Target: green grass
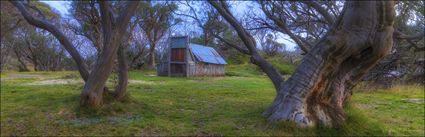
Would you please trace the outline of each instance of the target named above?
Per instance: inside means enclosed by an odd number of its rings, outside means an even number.
[[[276,56],[278,57],[270,57],[266,59],[269,62],[283,75],[285,75],[292,74],[295,70],[295,65],[292,64],[284,61],[283,62],[282,57]]]
[[[241,64],[239,65],[227,65],[225,68],[225,72],[226,76],[232,76],[247,77],[251,77],[263,74],[258,67],[252,64]]]
[[[129,102],[114,102],[106,105],[94,113],[79,109],[78,104],[80,92],[83,85],[79,83],[63,84],[43,84],[35,85],[30,83],[56,79],[76,79],[77,72],[46,72],[36,73],[32,72],[20,73],[9,72],[1,74],[1,136],[18,135],[156,135],[234,135],[240,136],[249,135],[267,136],[302,135],[418,135],[424,136],[424,103],[413,103],[403,100],[409,98],[424,98],[424,88],[415,86],[402,86],[387,90],[380,90],[372,92],[363,91],[354,93],[351,103],[346,109],[348,117],[347,122],[344,126],[338,129],[331,129],[324,127],[305,129],[298,128],[291,123],[283,123],[275,125],[269,125],[261,114],[274,98],[275,92],[271,83],[267,77],[258,74],[253,66],[245,66],[250,69],[237,70],[238,66],[230,66],[226,68],[227,73],[239,73],[235,76],[187,78],[165,77],[153,76],[155,72],[130,72],[130,84],[128,88],[131,98]],[[108,85],[111,89],[113,85],[111,81]]]
[[[393,135],[424,135],[424,124],[425,119],[424,102],[424,88],[415,86],[397,86],[387,90],[382,90],[366,91],[355,93],[355,94],[352,100],[358,108],[372,119],[379,121],[388,129],[388,134]]]

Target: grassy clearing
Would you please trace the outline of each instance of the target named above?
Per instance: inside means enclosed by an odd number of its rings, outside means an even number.
[[[331,129],[323,127],[311,129],[299,129],[289,122],[275,125],[268,125],[261,114],[271,102],[275,95],[272,84],[265,76],[256,74],[253,70],[245,69],[236,76],[219,77],[181,78],[159,77],[153,76],[154,72],[130,72],[129,92],[132,100],[123,103],[115,102],[105,105],[101,110],[93,112],[78,109],[78,102],[82,84],[74,83],[49,84],[33,85],[29,83],[58,79],[78,79],[77,72],[20,73],[13,73],[1,74],[1,136],[16,135],[164,135],[256,135],[262,136],[271,135],[278,136],[291,135],[424,135],[424,104],[410,99],[424,99],[424,88],[415,86],[402,86],[387,90],[381,90],[374,92],[355,92],[350,105],[346,109],[348,117],[347,124],[338,129]],[[236,72],[236,68],[229,67],[225,70]],[[107,86],[113,86],[111,81]]]
[[[364,91],[355,93],[355,94],[351,102],[355,102],[355,106],[356,106],[371,119],[376,120],[382,123],[386,128],[389,135],[424,135],[424,130],[425,128],[424,123],[425,119],[424,114],[425,114],[424,101],[424,88],[416,86],[396,86],[391,89],[385,90],[380,89],[372,91]]]

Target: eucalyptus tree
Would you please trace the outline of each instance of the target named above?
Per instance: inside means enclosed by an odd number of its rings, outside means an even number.
[[[244,43],[247,54],[251,56],[251,61],[262,69],[272,81],[276,89],[277,94],[275,99],[271,105],[263,114],[270,122],[287,121],[292,121],[302,126],[314,126],[320,124],[332,126],[338,126],[345,121],[345,115],[343,111],[343,106],[349,99],[352,93],[351,90],[359,81],[362,76],[389,52],[392,46],[392,40],[394,17],[394,1],[369,1],[359,2],[351,1],[345,2],[344,7],[340,14],[326,32],[321,37],[318,42],[311,46],[306,46],[306,41],[299,44],[303,49],[307,53],[291,77],[285,81],[279,72],[259,54],[256,48],[256,42],[252,35],[249,33],[230,11],[226,2],[220,1],[210,1],[210,3],[233,28],[237,33]],[[282,8],[266,9],[269,10],[288,10]],[[262,6],[264,10],[269,7]]]
[[[58,45],[58,44],[54,37],[50,35],[45,31],[41,31],[29,25],[19,28],[13,36],[14,37],[9,37],[11,41],[15,41],[9,45],[13,50],[17,58],[20,63],[20,71],[25,70],[26,66],[25,60],[33,65],[34,71],[54,71],[62,69],[62,60],[65,56],[64,52],[62,47]]]
[[[68,23],[67,26],[69,28],[78,35],[84,36],[86,38],[90,41],[97,52],[96,58],[102,53],[103,47],[103,43],[104,39],[103,30],[101,24],[101,14],[99,8],[96,1],[92,0],[93,1],[75,1],[71,3],[71,7],[69,11],[76,21],[78,23]],[[117,69],[118,75],[118,83],[114,92],[115,99],[121,100],[125,98],[126,93],[126,89],[128,82],[128,66],[126,52],[128,47],[130,43],[134,28],[140,19],[134,17],[130,22],[128,26],[122,36],[123,37],[120,41],[120,45],[118,51],[118,58],[117,56],[118,65]],[[120,7],[124,7],[119,3],[113,3],[117,8],[111,10],[119,10]],[[106,87],[104,91],[107,91]]]
[[[255,37],[261,47],[261,51],[264,52],[265,55],[270,56],[276,56],[279,52],[283,52],[285,49],[285,44],[281,43],[277,41],[278,37],[276,33],[267,29],[263,29],[259,30],[256,30],[256,31],[253,36]]]
[[[102,49],[103,45],[102,29],[101,22],[101,17],[99,9],[97,4],[95,0],[92,0],[88,1],[75,1],[71,2],[69,11],[71,16],[76,20],[73,22],[70,21],[68,24],[66,24],[68,28],[78,35],[84,36],[86,38],[90,41],[95,48],[98,53],[100,53]]]
[[[286,34],[302,49],[304,53],[308,52],[311,47],[320,40],[321,37],[326,34],[333,22],[335,22],[337,16],[341,14],[342,6],[343,2],[335,1],[304,1],[300,2],[282,1],[259,1],[261,9],[265,15],[265,17],[257,16],[252,17],[253,21],[257,23],[258,28],[267,28],[276,30],[284,34]],[[377,79],[382,79],[394,71],[402,72],[402,76],[409,75],[409,68],[416,69],[414,63],[418,58],[423,56],[423,52],[425,48],[421,45],[424,34],[424,23],[423,1],[400,1],[395,4],[396,11],[394,38],[396,46],[393,47],[393,52],[378,64],[379,65],[367,74],[368,76],[366,80],[371,80],[380,81]]]
[[[424,36],[425,35],[424,30],[425,25],[424,14],[424,1],[400,1],[395,4],[396,13],[394,27],[394,46],[392,50],[391,54],[386,57],[375,66],[367,75],[364,80],[370,81],[374,87],[383,87],[385,88],[390,87],[394,83],[404,83],[408,82],[417,83],[423,83],[424,81],[420,79],[417,79],[418,76],[423,78],[424,74],[423,70],[425,69],[425,66],[417,64],[422,60],[423,60],[425,55]]]
[[[6,65],[8,60],[9,56],[13,55],[9,53],[14,53],[20,63],[18,66],[20,71],[29,71],[24,60],[23,54],[19,54],[23,51],[19,51],[19,49],[14,46],[21,46],[15,43],[21,40],[16,39],[16,35],[20,34],[16,30],[29,29],[34,29],[27,26],[29,25],[23,21],[25,20],[20,16],[18,11],[14,9],[14,6],[10,3],[6,1],[1,1],[1,8],[0,33],[1,51],[1,55],[0,70],[2,70],[4,65]],[[39,10],[32,10],[36,13],[42,11],[46,13],[45,17],[51,19],[55,21],[59,18],[59,14],[51,9],[48,5],[40,2],[32,1],[32,8],[36,8]]]
[[[38,17],[30,13],[27,8],[29,4],[18,1],[10,1],[21,13],[28,23],[37,27],[48,31],[54,35],[73,58],[77,65],[81,76],[86,83],[81,94],[80,101],[80,105],[84,107],[97,108],[102,106],[105,83],[111,72],[113,67],[114,61],[117,57],[117,52],[124,33],[127,29],[129,22],[137,7],[139,2],[133,1],[126,2],[117,12],[112,3],[105,1],[98,1],[99,9],[101,20],[103,38],[102,45],[102,51],[96,61],[94,68],[89,73],[88,68],[80,54],[72,43],[59,28],[51,23],[47,19]]]
[[[166,34],[170,27],[180,22],[180,20],[173,17],[173,16],[172,12],[177,9],[177,5],[174,3],[154,3],[150,1],[146,1],[148,2],[142,2],[140,3],[140,7],[136,14],[141,19],[139,23],[139,26],[143,31],[148,39],[150,48],[149,49],[149,67],[154,68],[155,68],[155,50],[157,42]]]
[[[299,2],[287,1],[259,1],[258,3],[260,7],[264,14],[264,16],[251,16],[252,20],[257,24],[258,28],[266,28],[274,30],[282,33],[288,35],[291,40],[295,42],[300,49],[304,52],[304,54],[308,52],[326,33],[334,22],[335,22],[335,18],[341,14],[342,2],[334,1],[303,1]]]
[[[128,60],[129,67],[132,69],[141,69],[145,63],[146,58],[149,56],[147,49],[149,45],[149,43],[146,37],[143,32],[142,32],[138,26],[135,26],[135,29],[132,36],[132,41],[133,43],[129,45],[127,53],[128,57],[129,57]]]

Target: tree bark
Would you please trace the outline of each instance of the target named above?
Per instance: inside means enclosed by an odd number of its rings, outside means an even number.
[[[155,42],[151,42],[151,44],[149,50],[149,66],[151,69],[155,69],[155,48],[156,44]]]
[[[293,75],[284,83],[282,89],[278,90],[277,96],[271,106],[264,113],[270,122],[288,121],[292,121],[301,126],[306,126],[311,127],[319,124],[336,127],[340,126],[345,120],[345,115],[343,111],[343,106],[349,99],[352,93],[352,89],[359,81],[364,74],[386,55],[390,52],[392,46],[392,42],[394,11],[394,1],[347,1],[342,14],[327,35],[303,58],[302,62],[297,68]]]
[[[104,37],[103,49],[96,63],[94,68],[90,74],[89,78],[85,85],[80,97],[80,106],[84,107],[97,108],[101,107],[103,102],[103,88],[112,70],[113,65],[117,55],[117,50],[120,44],[123,34],[126,30],[130,19],[138,5],[138,1],[129,1],[123,11],[119,17],[115,19],[112,14],[112,10],[109,6],[109,3],[105,1],[100,1],[100,9],[102,20],[102,25]]]
[[[128,56],[126,56],[127,50],[127,49],[131,44],[132,39],[132,34],[137,23],[133,22],[134,23],[129,25],[129,29],[125,36],[124,35],[125,38],[126,39],[121,42],[125,44],[123,44],[119,47],[117,55],[118,55],[118,59],[117,57],[118,63],[118,84],[116,87],[115,91],[114,96],[116,100],[121,101],[125,100],[127,95],[128,77],[128,68],[129,68],[127,60]]]
[[[125,54],[126,45],[123,45],[119,47],[118,52],[118,84],[115,90],[115,91],[114,95],[116,100],[121,101],[124,99],[125,99],[127,93],[128,77],[128,67],[127,60]]]

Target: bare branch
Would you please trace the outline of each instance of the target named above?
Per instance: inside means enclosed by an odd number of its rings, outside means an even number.
[[[237,33],[239,37],[243,42],[247,48],[250,54],[252,63],[258,66],[266,73],[268,77],[272,80],[273,84],[277,90],[278,92],[282,87],[282,85],[284,81],[284,79],[280,73],[279,71],[278,71],[257,52],[256,46],[256,42],[251,34],[249,34],[237,20],[229,10],[226,5],[223,1],[217,2],[219,1],[208,1],[220,14],[235,30]]]
[[[121,12],[121,13],[117,19],[118,19],[119,23],[117,25],[118,29],[125,30],[125,28],[122,28],[128,25],[125,25],[129,23],[129,21],[134,13],[134,12],[136,9],[138,5],[139,1],[130,1],[128,2],[127,2],[123,12]]]
[[[329,25],[333,24],[334,23],[334,19],[329,13],[329,12],[316,2],[314,1],[302,1],[302,2],[311,7],[315,9],[321,14],[322,14],[325,19]]]
[[[247,55],[251,54],[250,51],[249,51],[246,49],[231,43],[231,42],[216,34],[210,31],[209,30],[209,34],[210,34],[221,41],[228,46],[235,48],[235,49],[244,54],[248,54]],[[194,9],[190,4],[185,4],[190,8],[191,12],[195,15],[189,15],[187,14],[172,12],[177,15],[184,16],[194,19],[198,24],[198,26],[204,30],[206,29],[204,25],[203,25],[201,21],[198,17]]]
[[[246,49],[242,48],[239,46],[235,45],[231,43],[225,39],[216,34],[211,32],[210,34],[211,34],[216,38],[223,42],[227,45],[234,48],[240,52],[242,52],[244,54],[250,55],[250,52]]]
[[[208,1],[211,5],[217,9],[217,10],[222,16],[224,18],[228,21],[229,24],[231,24],[238,34],[251,54],[258,54],[256,50],[256,44],[253,38],[252,37],[242,26],[230,12],[227,8],[222,5],[225,5],[223,1],[220,1],[220,5],[217,1]]]
[[[287,24],[286,25],[285,20],[281,20],[275,16],[267,9],[265,4],[264,1],[260,1],[260,4],[263,11],[269,19],[270,18],[279,28],[277,30],[288,35],[291,39],[295,41],[300,48],[306,53],[310,50],[309,49],[308,47],[312,47],[308,42],[304,41],[290,31]]]
[[[395,30],[394,32],[394,36],[399,39],[403,39],[414,40],[422,40],[420,39],[424,38],[425,34],[425,31],[423,31],[413,35],[409,35],[405,34],[398,30]]]

